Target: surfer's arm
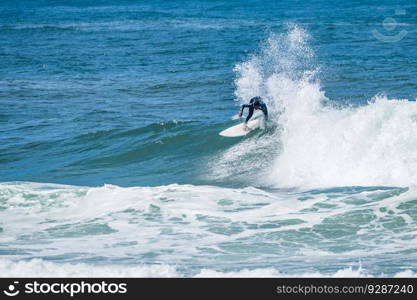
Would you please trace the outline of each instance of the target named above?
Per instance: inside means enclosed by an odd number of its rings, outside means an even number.
[[[250,106],[249,104],[249,112],[247,117],[246,118],[245,123],[247,123],[249,121],[253,114],[254,110],[253,106]]]
[[[242,117],[244,109],[245,108],[250,108],[253,106],[251,105],[245,104],[241,106],[241,110],[239,114],[239,117]]]

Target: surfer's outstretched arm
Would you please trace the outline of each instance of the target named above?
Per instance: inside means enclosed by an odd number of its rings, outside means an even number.
[[[245,104],[241,106],[241,110],[240,111],[239,116],[240,118],[243,114],[244,108],[249,108],[253,105],[247,104]]]
[[[252,116],[253,114],[254,109],[253,105],[249,104],[244,104],[244,106],[243,104],[240,112],[239,115],[240,118],[243,114],[244,108],[249,108],[249,113],[245,121],[246,124]]]

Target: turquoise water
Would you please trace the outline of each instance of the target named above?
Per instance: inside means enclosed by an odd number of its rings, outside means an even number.
[[[236,276],[374,276],[415,275],[417,271],[417,149],[417,105],[416,5],[406,1],[347,1],[338,4],[325,1],[170,1],[1,1],[0,7],[0,185],[0,269],[5,276],[28,276],[41,273],[47,276]],[[255,131],[242,138],[223,138],[217,132],[238,123],[239,106],[258,94],[263,97],[270,111],[268,129]]]

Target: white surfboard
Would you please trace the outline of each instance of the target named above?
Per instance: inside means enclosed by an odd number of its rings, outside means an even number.
[[[243,136],[247,134],[251,131],[258,128],[260,125],[259,119],[253,119],[255,120],[250,120],[247,124],[247,130],[245,130],[244,125],[244,123],[239,124],[226,129],[220,132],[219,135],[227,137],[236,137]]]

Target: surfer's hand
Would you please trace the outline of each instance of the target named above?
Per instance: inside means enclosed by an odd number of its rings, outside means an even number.
[[[241,111],[239,114],[239,118],[242,117],[243,113]]]

